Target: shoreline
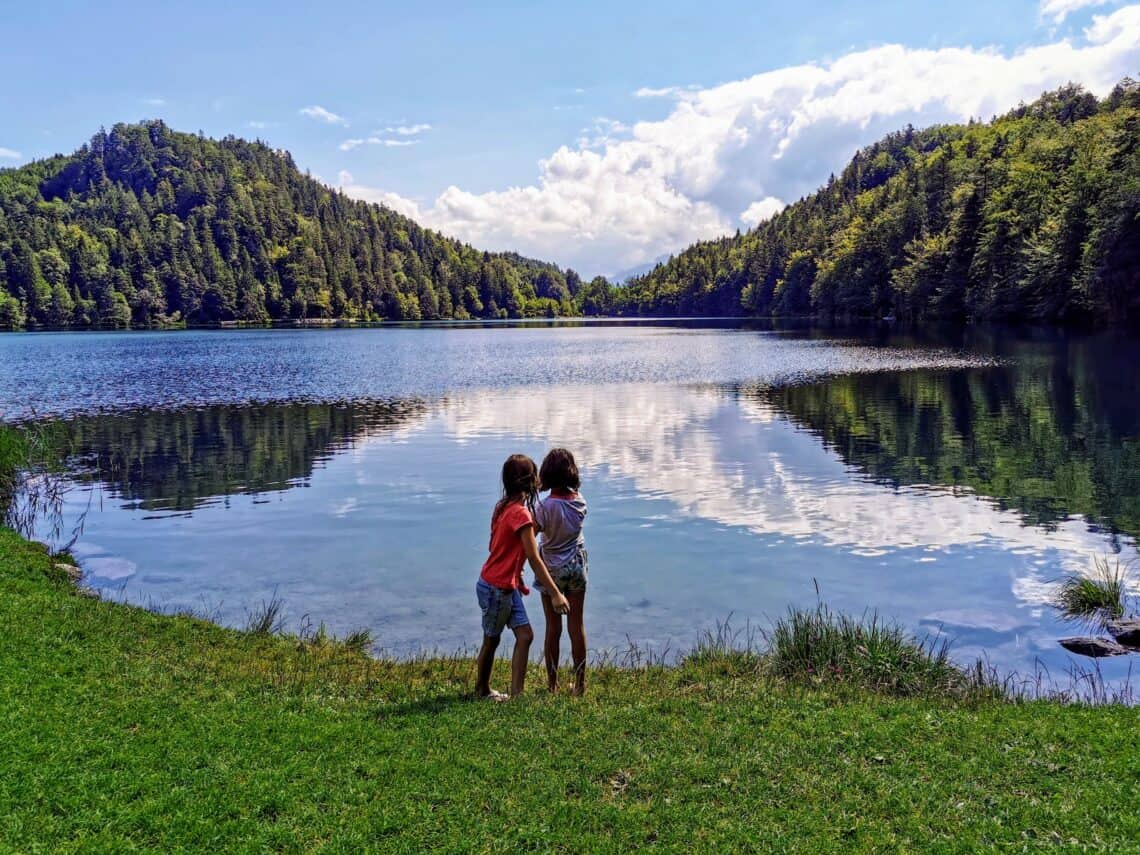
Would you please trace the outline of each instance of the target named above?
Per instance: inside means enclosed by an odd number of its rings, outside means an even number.
[[[828,615],[828,624],[849,622],[897,632],[916,656],[942,657],[955,685],[899,692],[857,684],[836,686],[842,690],[885,692],[885,696],[926,693],[959,702],[966,700],[1005,703],[1042,702],[1061,705],[1120,706],[1140,709],[1140,700],[1133,686],[1131,673],[1121,682],[1104,679],[1097,658],[1080,657],[1065,672],[1068,680],[1058,681],[1042,663],[1032,672],[999,669],[982,656],[968,662],[953,658],[953,641],[914,633],[869,607],[859,619],[831,609],[820,600],[813,613]],[[342,637],[328,632],[324,619],[305,614],[296,633],[285,627],[286,601],[275,596],[255,608],[246,607],[246,627],[224,623],[207,607],[164,607],[109,598],[86,583],[83,568],[69,553],[53,553],[47,544],[27,539],[32,548],[45,551],[50,556],[50,577],[80,596],[115,607],[140,610],[158,617],[198,621],[241,636],[265,636],[303,646],[319,637],[321,644],[342,645],[379,663],[398,666],[440,661],[469,661],[473,670],[477,647],[470,645],[453,650],[434,648],[396,654],[381,646],[368,628],[352,629]],[[731,660],[757,680],[772,681],[774,653],[771,646],[757,645],[755,638],[771,639],[774,631],[750,626],[736,631],[728,619],[698,633],[691,647],[675,649],[668,643],[659,652],[628,637],[624,647],[589,648],[590,667],[629,672],[653,669],[671,671],[697,659]],[[796,674],[790,679],[818,687],[827,681],[826,668],[818,667],[816,675]],[[531,654],[532,680],[544,676],[534,669],[541,664],[541,644]],[[497,654],[496,662],[508,662],[510,643]],[[797,617],[810,616],[813,610],[797,608],[788,613]],[[1126,648],[1125,653],[1137,653],[1136,648]],[[776,630],[786,621],[779,618]]]
[[[1067,687],[1060,687],[1043,667],[1028,675],[1016,670],[1003,672],[980,657],[967,664],[949,657],[953,642],[914,634],[869,608],[860,619],[832,610],[819,600],[813,614],[828,615],[827,624],[854,624],[897,632],[916,655],[944,656],[947,667],[964,682],[943,694],[957,701],[967,699],[1011,703],[1042,702],[1066,705],[1123,706],[1140,708],[1129,678],[1116,689],[1104,681],[1094,656],[1092,667],[1082,668],[1078,661],[1071,670]],[[46,555],[45,578],[79,596],[117,608],[143,611],[158,618],[194,620],[242,636],[265,636],[301,645],[319,636],[322,644],[342,645],[374,661],[398,666],[436,661],[474,661],[477,648],[470,646],[453,651],[426,649],[400,655],[378,646],[369,628],[353,629],[343,638],[330,634],[320,617],[315,625],[307,613],[297,633],[285,629],[285,601],[275,596],[254,609],[246,608],[247,624],[245,628],[222,623],[210,609],[161,607],[108,598],[97,588],[87,585],[81,564],[67,551],[54,552],[48,544],[26,538],[0,524],[0,535],[11,535],[28,548]],[[715,628],[698,631],[697,640],[690,648],[673,650],[669,644],[659,652],[627,638],[626,647],[590,648],[591,667],[621,671],[656,669],[674,670],[696,659],[730,659],[746,665],[757,679],[771,680],[775,655],[771,642],[766,648],[755,643],[756,636],[769,640],[784,628],[785,619],[781,618],[771,630],[748,626],[743,632],[733,629],[730,620],[716,622]],[[811,615],[813,610],[794,609],[788,613],[795,619]],[[534,654],[530,661],[532,666],[541,665],[541,658]],[[818,686],[826,674],[807,681]],[[497,661],[510,658],[500,651]],[[743,634],[745,645],[737,643]],[[848,685],[841,688],[868,688]]]
[[[693,323],[728,324],[762,324],[773,328],[841,330],[845,329],[888,328],[900,334],[926,330],[960,332],[993,329],[1032,331],[1038,330],[1077,335],[1092,335],[1117,333],[1134,334],[1140,331],[1140,325],[1126,320],[1102,323],[1082,321],[1063,322],[1005,320],[957,321],[945,320],[919,321],[901,321],[893,318],[859,317],[830,317],[810,315],[561,315],[557,316],[527,316],[500,318],[443,318],[412,320],[383,319],[369,320],[345,318],[278,319],[267,321],[221,321],[209,323],[182,323],[165,325],[93,326],[84,327],[35,325],[16,328],[0,326],[0,333],[98,333],[276,330],[464,328],[504,328],[515,326],[638,325]]]

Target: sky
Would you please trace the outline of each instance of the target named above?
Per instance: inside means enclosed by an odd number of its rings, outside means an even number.
[[[480,248],[515,251],[575,268],[584,275],[615,274],[676,252],[693,242],[748,228],[817,188],[857,150],[899,127],[991,117],[1071,80],[1102,96],[1124,76],[1140,77],[1140,5],[1113,0],[958,0],[954,3],[893,0],[775,3],[739,0],[543,3],[537,2],[427,3],[198,0],[194,5],[120,0],[43,3],[3,0],[0,62],[0,168],[75,149],[99,129],[118,122],[160,117],[177,130],[257,138],[290,151],[301,169],[355,197],[379,202]]]

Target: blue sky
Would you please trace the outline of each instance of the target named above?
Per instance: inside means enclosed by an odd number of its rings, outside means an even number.
[[[1101,92],[1126,73],[1140,75],[1140,6],[1102,0],[1042,0],[1038,2],[756,2],[398,3],[204,2],[184,4],[108,0],[101,3],[7,3],[0,67],[0,166],[75,148],[100,126],[158,116],[179,130],[261,137],[292,152],[301,167],[357,196],[383,202],[484,248],[513,248],[592,272],[611,273],[673,251],[696,239],[746,227],[815,187],[862,145],[898,126],[989,115],[1071,78]]]

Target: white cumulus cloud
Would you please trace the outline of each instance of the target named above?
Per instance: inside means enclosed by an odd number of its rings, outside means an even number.
[[[1107,5],[1112,0],[1040,0],[1039,12],[1042,19],[1049,19],[1055,24],[1061,24],[1069,15],[1082,9]]]
[[[638,89],[633,93],[634,97],[641,98],[659,98],[678,97],[682,95],[686,92],[701,90],[700,86],[693,84],[685,86],[670,86],[657,88],[647,87],[642,87]]]
[[[405,198],[395,193],[382,191],[374,188],[359,184],[350,172],[343,170],[338,173],[337,185],[347,196],[382,205],[418,221],[423,221],[422,213],[416,202]]]
[[[403,147],[412,146],[418,144],[418,140],[414,139],[400,139],[384,138],[377,136],[371,136],[366,138],[351,138],[342,142],[338,147],[342,151],[350,151],[359,147],[366,145],[389,147]]]
[[[752,227],[771,218],[780,212],[787,205],[783,201],[773,196],[768,196],[749,205],[740,215],[740,221]]]
[[[299,110],[299,114],[331,124],[337,124],[347,126],[348,122],[345,118],[319,105],[310,105]]]
[[[385,128],[383,133],[393,133],[402,136],[412,136],[421,134],[432,129],[432,125],[427,123],[419,123],[410,125],[401,125]]]
[[[5,147],[0,147],[0,159],[7,159],[18,160],[22,158],[21,152]]]
[[[772,215],[782,203],[811,193],[845,165],[854,151],[909,123],[918,126],[991,117],[1072,80],[1101,95],[1135,69],[1140,50],[1140,4],[1095,17],[1078,37],[1058,39],[1012,51],[970,47],[923,49],[890,44],[853,52],[829,61],[779,68],[744,79],[701,89],[643,90],[637,94],[673,97],[673,109],[663,120],[605,125],[540,160],[534,183],[478,193],[449,185],[430,205],[414,207],[424,224],[488,249],[511,249],[571,266],[586,275],[632,267]],[[354,184],[356,194],[383,192]]]

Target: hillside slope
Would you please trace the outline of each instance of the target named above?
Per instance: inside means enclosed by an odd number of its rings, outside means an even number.
[[[421,319],[568,314],[582,283],[574,273],[512,254],[484,253],[424,228],[385,207],[353,200],[298,171],[289,153],[231,137],[218,141],[174,131],[158,120],[101,131],[75,153],[0,171],[0,327],[39,325],[58,327],[153,325],[183,322],[260,321],[291,318]]]
[[[905,319],[1095,321],[1122,321],[1140,318],[1140,84],[1126,79],[1101,101],[1076,86],[1065,87],[988,123],[903,130],[857,153],[848,166],[821,189],[746,234],[696,244],[617,292],[617,311],[628,314],[898,316]]]

